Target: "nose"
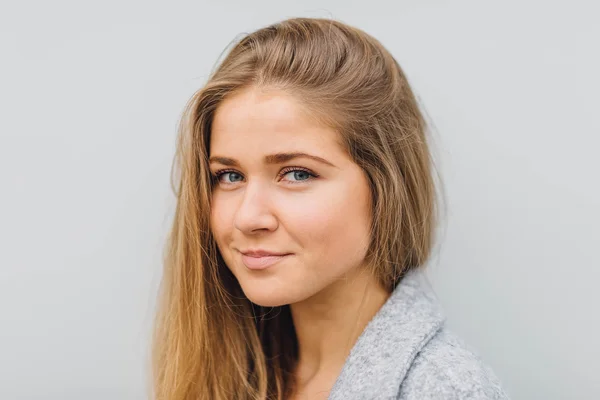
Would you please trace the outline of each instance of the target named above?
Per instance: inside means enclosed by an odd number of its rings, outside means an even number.
[[[234,221],[235,228],[248,235],[255,234],[262,232],[273,231],[277,229],[278,225],[278,220],[272,212],[269,193],[269,189],[262,185],[257,181],[253,182],[249,182],[245,187],[242,199],[235,214]]]

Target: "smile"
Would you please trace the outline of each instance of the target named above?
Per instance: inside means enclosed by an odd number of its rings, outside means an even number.
[[[281,255],[273,255],[255,256],[251,256],[246,254],[242,254],[242,261],[247,268],[253,270],[263,270],[292,255],[291,254]]]

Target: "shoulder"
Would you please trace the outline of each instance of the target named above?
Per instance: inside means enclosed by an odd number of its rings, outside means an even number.
[[[427,343],[415,357],[400,387],[398,400],[442,400],[465,399],[480,400],[505,400],[509,398],[502,389],[499,380],[490,369],[478,356],[456,337],[442,327]]]

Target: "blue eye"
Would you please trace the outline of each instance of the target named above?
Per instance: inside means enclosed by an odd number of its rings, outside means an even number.
[[[288,167],[282,171],[280,175],[282,178],[290,183],[300,183],[310,181],[318,177],[318,175],[308,170],[302,168],[294,167]]]
[[[293,180],[298,181],[302,181],[310,179],[311,175],[309,172],[302,170],[294,170],[289,172],[288,172],[283,176],[287,176],[289,175],[293,176]]]
[[[231,171],[223,171],[225,172],[218,173],[216,176],[217,180],[227,183],[234,183],[243,180],[243,177],[238,173]],[[229,180],[226,179],[223,181],[223,177],[227,177],[225,176],[229,176]]]
[[[285,180],[289,183],[300,183],[309,181],[319,176],[318,175],[308,170],[296,167],[289,167],[280,172],[279,179]],[[222,184],[229,185],[244,181],[244,176],[241,174],[233,170],[221,170],[214,173],[213,177],[214,181]]]

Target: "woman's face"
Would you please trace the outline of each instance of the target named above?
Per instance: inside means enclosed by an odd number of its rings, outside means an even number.
[[[238,93],[224,101],[217,109],[211,130],[210,169],[216,180],[211,211],[211,228],[224,261],[238,280],[245,294],[252,302],[264,306],[275,306],[295,303],[311,297],[350,275],[362,266],[367,250],[371,217],[369,185],[365,174],[343,149],[335,131],[312,120],[296,100],[283,92],[263,91],[253,88]]]

